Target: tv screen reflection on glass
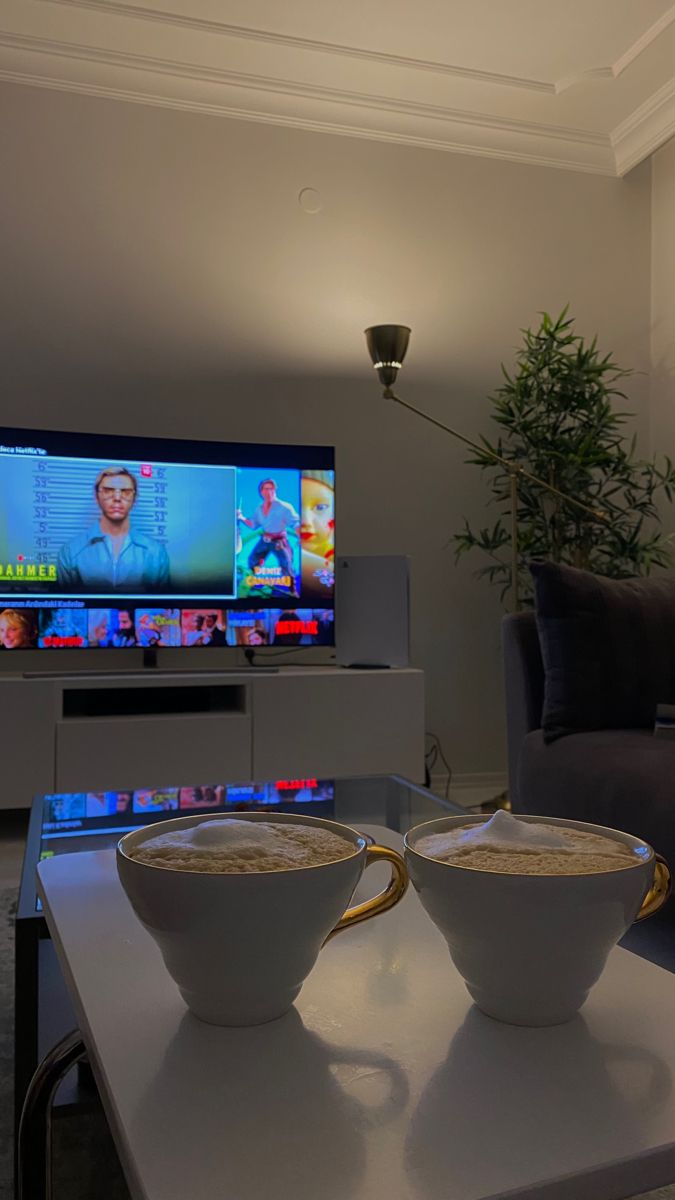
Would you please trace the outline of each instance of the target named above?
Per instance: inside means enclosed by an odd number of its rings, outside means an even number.
[[[14,429],[0,429],[0,650],[45,649],[334,645],[335,476],[332,447],[207,442]]]

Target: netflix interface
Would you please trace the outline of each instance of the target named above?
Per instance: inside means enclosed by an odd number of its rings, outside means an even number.
[[[0,429],[0,650],[45,649],[334,645],[335,477],[331,447],[234,444]]]

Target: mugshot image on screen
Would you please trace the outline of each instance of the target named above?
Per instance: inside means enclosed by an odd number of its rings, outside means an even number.
[[[0,594],[16,596],[46,592],[55,597],[122,597],[136,599],[151,595],[171,597],[216,596],[221,599],[234,596],[236,540],[236,469],[228,466],[128,461],[124,463],[57,456],[39,459],[3,456],[0,477]]]

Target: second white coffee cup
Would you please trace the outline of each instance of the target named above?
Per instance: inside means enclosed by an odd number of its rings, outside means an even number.
[[[647,843],[627,833],[577,821],[528,815],[518,816],[521,821],[580,830],[617,840],[635,852],[635,866],[589,874],[511,874],[465,866],[428,857],[417,848],[422,838],[489,819],[461,816],[438,819],[415,827],[405,837],[405,856],[410,878],[427,912],[446,939],[452,959],[477,1006],[487,1015],[515,1025],[544,1026],[566,1022],[576,1014],[603,970],[609,952],[634,921],[657,911],[668,896],[670,876],[667,866]]]
[[[388,847],[368,845],[365,838],[355,830],[332,821],[302,815],[260,812],[234,813],[235,819],[322,827],[346,840],[351,847],[346,857],[333,861],[290,869],[243,873],[202,873],[141,862],[130,855],[147,840],[215,819],[212,813],[174,819],[128,833],[117,843],[118,876],[137,916],[158,945],[168,970],[190,1010],[206,1022],[221,1025],[255,1025],[279,1017],[292,1006],[324,943],[334,933],[389,909],[403,896],[408,882],[403,858]],[[366,866],[384,859],[392,865],[392,877],[386,889],[373,898],[346,909]]]

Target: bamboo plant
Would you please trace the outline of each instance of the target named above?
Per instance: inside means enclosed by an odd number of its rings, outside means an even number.
[[[600,355],[595,336],[589,345],[574,330],[567,306],[556,319],[544,312],[538,329],[523,329],[524,340],[511,373],[502,365],[504,381],[492,396],[492,418],[499,428],[494,438],[479,437],[487,452],[473,454],[467,461],[478,466],[486,478],[497,515],[495,522],[476,529],[465,519],[463,531],[453,536],[456,558],[478,550],[487,561],[475,573],[500,587],[503,599],[511,587],[511,497],[509,472],[489,456],[493,451],[599,512],[597,519],[521,477],[518,483],[518,580],[522,598],[531,600],[532,589],[526,562],[540,557],[616,578],[649,574],[652,568],[672,565],[673,534],[664,534],[657,500],[662,495],[671,503],[675,486],[675,470],[669,458],[645,460],[636,457],[636,439],[627,437],[623,427],[631,414],[614,407],[627,398],[619,385],[634,372],[617,366],[610,354]]]

